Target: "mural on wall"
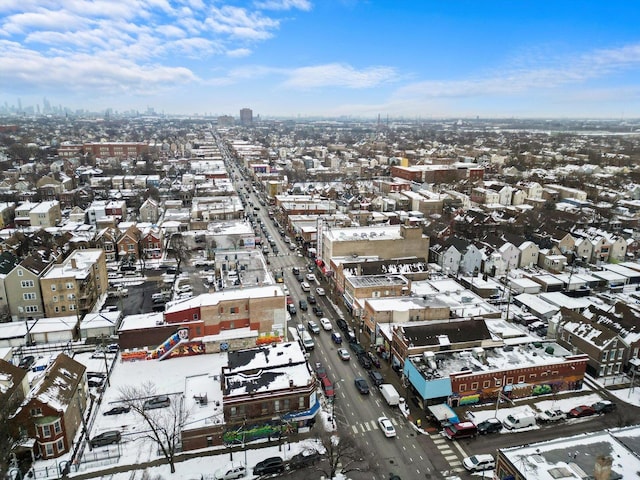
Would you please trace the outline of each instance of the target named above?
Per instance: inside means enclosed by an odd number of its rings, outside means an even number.
[[[205,354],[204,344],[200,341],[189,341],[189,332],[188,328],[180,328],[155,349],[151,350],[141,350],[126,352],[121,352],[121,361],[126,361],[149,360],[155,359],[162,360],[172,358]]]
[[[269,423],[249,425],[244,425],[236,430],[225,431],[223,435],[223,441],[225,445],[229,445],[240,444],[266,438],[269,440],[276,439],[286,435],[296,433],[296,426],[291,422],[275,424]]]

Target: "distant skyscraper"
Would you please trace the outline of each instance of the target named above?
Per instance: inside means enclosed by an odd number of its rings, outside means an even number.
[[[252,110],[248,108],[244,108],[240,110],[240,121],[242,125],[251,125],[253,121]]]

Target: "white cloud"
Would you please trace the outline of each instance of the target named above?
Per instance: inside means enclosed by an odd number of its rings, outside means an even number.
[[[246,57],[250,55],[252,53],[250,49],[244,48],[236,48],[238,49],[229,50],[225,53],[228,57],[237,58]]]
[[[225,6],[221,8],[211,7],[206,24],[216,32],[221,33],[240,38],[254,40],[260,40],[270,38],[272,35],[271,31],[279,28],[279,21],[255,12],[249,12],[245,9],[231,6]]]
[[[285,81],[285,86],[301,89],[307,89],[321,87],[342,87],[358,89],[361,88],[369,88],[397,80],[398,76],[394,68],[381,66],[375,67],[370,67],[360,70],[358,70],[349,65],[333,63],[331,64],[303,67],[291,70],[287,73],[289,78]]]
[[[257,9],[273,10],[284,10],[297,9],[306,11],[311,10],[312,6],[310,0],[264,0],[260,1],[256,1],[254,4]]]

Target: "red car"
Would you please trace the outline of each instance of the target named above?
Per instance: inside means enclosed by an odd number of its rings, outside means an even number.
[[[595,409],[590,406],[584,405],[576,407],[569,411],[568,416],[572,418],[577,418],[595,415],[596,413]]]

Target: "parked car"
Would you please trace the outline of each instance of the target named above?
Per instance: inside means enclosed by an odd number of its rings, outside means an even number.
[[[143,410],[148,410],[160,408],[164,408],[170,406],[170,398],[164,394],[159,396],[153,397],[145,401],[143,405]]]
[[[284,471],[285,467],[284,463],[281,457],[270,457],[256,464],[253,470],[253,475],[263,475],[268,474],[281,473]]]
[[[324,376],[321,380],[321,385],[326,396],[330,398],[332,398],[335,394],[334,388],[333,384],[328,377]]]
[[[358,356],[359,356],[366,352],[365,351],[363,347],[360,344],[356,343],[350,343],[349,345],[354,354]]]
[[[381,373],[376,370],[370,370],[368,373],[374,385],[378,387],[379,386],[384,383],[384,379]]]
[[[319,288],[316,288],[316,292],[318,296],[325,296],[326,294],[325,289],[321,287],[317,287]]]
[[[214,474],[214,480],[230,480],[242,478],[247,475],[247,470],[245,465],[241,462],[230,462],[225,466],[216,470]]]
[[[395,429],[391,421],[386,417],[383,416],[378,418],[378,424],[381,430],[387,438],[395,437],[396,433]]]
[[[594,409],[597,414],[604,413],[609,413],[615,410],[616,408],[616,404],[608,400],[602,400],[592,404],[592,408]]]
[[[362,367],[368,370],[372,369],[372,364],[366,353],[366,352],[358,356],[358,360]]]
[[[369,394],[369,386],[366,380],[362,377],[357,377],[354,379],[354,383],[356,387],[361,394]]]
[[[318,317],[322,317],[324,314],[323,309],[318,306],[314,306],[313,309],[314,314]]]
[[[289,462],[289,469],[300,469],[309,466],[314,465],[321,460],[321,455],[315,450],[305,450],[297,454],[292,457]]]
[[[381,366],[379,359],[373,352],[367,352],[367,355],[372,364],[377,368],[380,368]]]
[[[297,311],[295,305],[291,304],[288,304],[287,306],[288,312],[289,310],[290,315],[296,315]]]
[[[343,331],[343,332],[348,330],[348,325],[346,321],[344,319],[340,318],[336,321],[336,323],[339,329]]]
[[[292,267],[292,272],[295,276],[296,275],[300,274],[300,269],[297,267]]]
[[[342,337],[340,333],[338,332],[332,332],[331,337],[333,342],[338,345],[342,344]]]
[[[315,274],[311,273],[307,273],[309,274],[306,274],[306,280],[310,282],[315,282],[316,280]]]
[[[496,433],[502,430],[503,426],[500,420],[496,418],[489,418],[477,424],[478,434],[485,434]]]
[[[307,311],[308,307],[307,301],[303,300],[299,300],[298,305],[301,311]]]
[[[320,333],[320,329],[317,323],[311,320],[310,320],[306,323],[308,323],[308,327],[309,331],[315,334],[319,334]]]
[[[127,413],[131,410],[129,406],[115,406],[108,410],[103,413],[103,415],[117,415]]]
[[[309,304],[314,305],[312,304],[316,304],[316,299],[314,295],[311,294],[307,296],[307,300]]]
[[[325,331],[331,331],[333,327],[331,322],[328,318],[324,317],[323,316],[320,320],[320,323]]]
[[[495,468],[495,461],[493,456],[489,454],[482,454],[480,455],[475,455],[470,457],[466,457],[463,461],[464,468],[469,471],[474,472],[478,472]]]
[[[581,405],[572,409],[568,412],[568,416],[572,418],[579,418],[589,416],[596,414],[596,412],[594,408],[590,406],[585,405]]]
[[[546,410],[541,412],[536,415],[537,420],[542,423],[547,423],[556,422],[562,420],[566,418],[566,414],[562,411],[558,409],[552,410]]]
[[[318,362],[316,362],[314,368],[315,371],[318,378],[321,379],[327,376],[327,373],[325,368],[322,363]]]
[[[94,437],[90,440],[90,444],[92,448],[94,448],[119,443],[121,439],[121,433],[118,431],[106,431]]]
[[[348,361],[350,360],[350,356],[349,351],[343,348],[341,348],[337,350],[337,351],[339,358],[344,361]]]
[[[18,365],[20,368],[26,369],[28,370],[35,361],[35,357],[32,355],[23,356]]]

